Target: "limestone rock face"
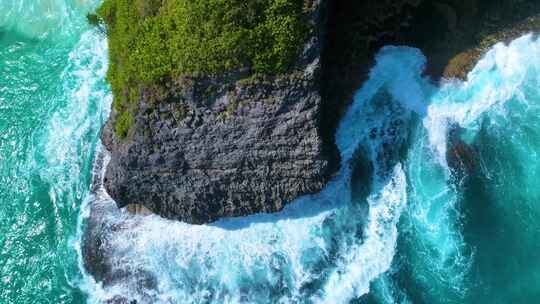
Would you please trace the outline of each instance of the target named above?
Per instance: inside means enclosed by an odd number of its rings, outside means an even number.
[[[259,212],[271,212],[280,210],[285,204],[304,194],[320,191],[330,176],[330,158],[323,153],[323,142],[317,129],[317,117],[320,104],[320,99],[311,75],[299,75],[297,79],[283,79],[267,83],[254,83],[244,87],[232,83],[230,87],[219,86],[217,94],[201,102],[202,93],[195,89],[190,94],[170,92],[167,99],[155,104],[148,104],[145,99],[141,99],[132,137],[124,142],[117,142],[107,130],[103,140],[112,152],[112,160],[107,169],[105,185],[109,193],[121,207],[134,203],[142,204],[155,213],[165,217],[195,223],[209,222],[221,217],[238,216]]]
[[[201,77],[184,77],[168,83],[161,88],[145,88],[138,102],[134,125],[127,139],[118,139],[113,131],[114,112],[101,137],[112,156],[105,177],[105,188],[120,207],[138,204],[161,216],[191,223],[207,223],[223,217],[241,216],[259,212],[273,212],[281,210],[285,204],[300,196],[320,191],[336,170],[339,161],[333,141],[323,139],[319,129],[321,102],[319,91],[319,62],[321,43],[321,2],[314,2],[312,17],[314,31],[308,41],[295,69],[288,74],[277,77],[248,78],[242,70],[219,78]]]
[[[538,0],[384,0],[378,1],[315,0],[306,2],[312,7],[310,21],[313,29],[295,66],[289,73],[278,77],[254,77],[245,69],[219,77],[185,77],[171,80],[157,87],[143,88],[136,104],[135,123],[126,139],[116,138],[113,125],[117,115],[113,112],[103,131],[102,139],[112,156],[105,177],[105,187],[120,207],[134,205],[167,218],[193,223],[207,223],[223,217],[241,216],[259,212],[276,212],[299,196],[320,191],[339,167],[339,156],[334,141],[334,133],[353,95],[367,75],[375,54],[380,47],[390,44],[419,47],[428,58],[427,73],[434,78],[463,78],[486,49],[494,43],[538,27],[538,17],[532,17],[519,24],[524,18],[540,10]],[[502,28],[504,35],[497,35]]]

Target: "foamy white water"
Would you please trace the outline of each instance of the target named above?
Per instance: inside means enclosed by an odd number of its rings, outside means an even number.
[[[196,303],[203,301],[227,303],[328,302],[343,303],[369,292],[369,283],[390,268],[396,245],[398,220],[406,202],[406,182],[398,150],[404,145],[408,135],[406,127],[414,113],[423,111],[422,90],[418,91],[417,99],[412,102],[402,96],[398,84],[402,81],[411,81],[422,68],[425,60],[417,50],[405,48],[388,48],[378,58],[379,66],[373,72],[374,77],[357,96],[349,114],[344,120],[338,132],[338,145],[342,152],[343,164],[341,174],[317,195],[303,197],[276,214],[262,214],[239,218],[222,220],[214,224],[199,226],[168,221],[154,216],[144,218],[122,214],[111,220],[128,228],[110,234],[110,243],[114,250],[114,266],[120,268],[136,268],[152,275],[157,283],[153,290],[137,291],[137,278],[101,289],[93,286],[95,301],[105,300],[118,293],[140,301]],[[351,190],[351,172],[356,150],[366,151],[374,168],[373,177],[364,182],[372,184],[372,193],[367,197],[353,198]],[[400,70],[401,78],[396,81],[385,79],[384,69],[396,62],[391,58],[397,54],[409,56],[411,62]],[[384,93],[390,87],[390,94],[377,102],[372,102],[375,93]],[[370,139],[374,127],[382,133],[376,138]],[[396,148],[388,155],[388,144]]]

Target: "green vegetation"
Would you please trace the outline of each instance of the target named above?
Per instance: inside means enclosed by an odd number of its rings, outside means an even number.
[[[105,0],[96,13],[106,23],[109,42],[110,65],[108,75],[115,99],[115,109],[120,113],[128,111],[130,107],[129,103],[134,100],[133,90],[138,91],[140,87],[162,82],[172,78],[197,73],[215,75],[246,66],[256,73],[271,74],[279,74],[287,71],[295,61],[303,46],[308,29],[308,24],[305,19],[305,13],[311,2],[306,0],[114,0]],[[125,130],[127,120],[119,119],[125,116],[120,114],[117,124],[123,123],[118,129]]]
[[[98,15],[92,13],[88,13],[87,16],[87,20],[90,25],[95,26],[100,26],[100,21]]]
[[[127,136],[130,129],[134,122],[134,118],[129,110],[124,110],[117,118],[115,124],[115,131],[117,135],[121,138],[125,138]]]

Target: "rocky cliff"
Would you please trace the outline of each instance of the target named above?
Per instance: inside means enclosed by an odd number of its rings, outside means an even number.
[[[319,118],[321,114],[320,77],[320,54],[324,3],[313,2],[309,18],[312,30],[303,50],[291,71],[278,76],[262,75],[251,75],[245,69],[219,76],[183,76],[159,85],[143,89],[137,102],[133,125],[127,138],[121,139],[114,131],[115,112],[104,129],[102,139],[112,156],[105,178],[105,187],[121,208],[131,204],[139,204],[164,217],[194,223],[210,222],[222,217],[239,216],[260,212],[275,212],[299,196],[320,191],[332,175],[339,162],[336,150],[330,140],[323,139],[319,127]]]
[[[251,213],[277,211],[296,197],[320,190],[335,170],[338,160],[333,142],[334,131],[355,90],[360,86],[371,66],[375,52],[384,44],[406,44],[421,48],[428,58],[428,73],[434,77],[464,77],[485,49],[496,42],[511,39],[527,32],[540,30],[540,3],[536,1],[503,0],[371,1],[330,0],[316,3],[311,19],[314,28],[293,70],[280,76],[253,76],[245,69],[217,77],[178,77],[159,86],[146,88],[136,101],[134,125],[128,137],[122,139],[115,133],[116,109],[103,131],[103,141],[112,154],[103,184],[119,205],[138,213],[151,211],[166,217],[196,223],[204,223],[226,216],[239,216]],[[130,229],[144,218],[136,217],[136,221],[125,221],[125,215],[109,205],[100,183],[96,183],[96,202],[92,203],[83,244],[84,267],[106,287],[135,276],[137,286],[151,286],[155,283],[149,275],[136,267],[131,273],[116,268],[111,257],[114,253],[108,235]],[[126,298],[113,297],[109,303],[130,303]],[[360,166],[357,174],[369,174],[369,168]]]
[[[134,103],[133,124],[127,137],[123,138],[113,130],[120,116],[115,110],[104,129],[102,139],[112,156],[105,178],[105,187],[120,207],[136,205],[167,218],[194,223],[207,223],[223,217],[238,216],[260,212],[276,212],[297,197],[320,191],[338,167],[339,159],[333,140],[334,131],[355,90],[367,75],[374,53],[384,44],[406,44],[420,47],[429,58],[428,72],[433,76],[461,77],[482,52],[478,50],[471,56],[461,54],[490,35],[536,11],[538,6],[535,1],[505,0],[496,1],[476,0],[327,1],[309,2],[312,8],[308,17],[311,30],[301,53],[293,67],[277,76],[254,74],[247,69],[240,69],[218,76],[180,76],[143,89]]]

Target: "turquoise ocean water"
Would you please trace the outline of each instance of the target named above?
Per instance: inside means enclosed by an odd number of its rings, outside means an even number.
[[[89,192],[92,165],[98,139],[99,128],[107,117],[108,105],[108,88],[103,79],[106,68],[106,42],[86,24],[86,12],[94,8],[97,1],[79,0],[0,0],[0,227],[0,303],[86,303],[86,294],[78,287],[82,279],[77,252],[77,231],[81,204]]]
[[[0,303],[100,303],[118,294],[143,303],[250,303],[537,303],[540,295],[540,40],[528,35],[506,45],[497,45],[478,63],[465,82],[453,81],[435,84],[421,74],[426,60],[418,49],[388,46],[381,50],[369,78],[357,94],[335,137],[344,161],[339,175],[319,194],[300,198],[281,213],[223,220],[205,227],[174,223],[154,217],[141,218],[118,212],[112,220],[133,228],[109,235],[118,268],[139,268],[156,280],[150,290],[130,279],[104,288],[83,273],[80,260],[80,240],[88,204],[97,198],[91,192],[93,162],[99,150],[99,131],[107,117],[112,97],[104,79],[107,66],[106,39],[86,24],[85,15],[100,2],[87,0],[0,0]],[[461,161],[455,161],[453,151],[460,151]]]

